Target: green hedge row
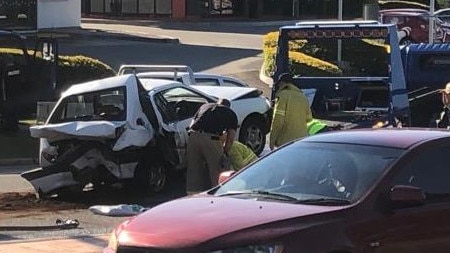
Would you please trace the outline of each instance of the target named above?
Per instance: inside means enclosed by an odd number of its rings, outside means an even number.
[[[64,90],[73,84],[85,82],[97,79],[104,78],[116,75],[116,72],[111,67],[97,59],[81,55],[61,55],[58,59],[58,64],[56,72],[58,90]],[[49,63],[43,59],[39,52],[35,55],[34,50],[28,50],[28,53],[32,59],[34,59],[32,67],[33,69],[29,71],[35,78],[34,83],[39,84],[46,84],[50,82],[49,78],[50,76],[48,67]],[[0,59],[14,59],[6,61],[12,61],[22,65],[22,51],[18,49],[0,48]]]
[[[375,40],[361,40],[359,43],[355,42],[349,45],[343,43],[342,54],[347,56],[347,61],[355,65],[346,65],[338,66],[332,63],[336,60],[337,50],[329,43],[336,43],[332,40],[325,40],[319,43],[311,44],[304,40],[296,40],[290,42],[289,49],[290,72],[295,75],[312,76],[358,76],[362,70],[369,71],[368,74],[375,76],[381,76],[385,74],[387,70],[385,68],[387,59],[385,51],[390,49],[385,45],[380,43]],[[265,72],[266,76],[271,76],[275,69],[275,64],[276,48],[278,37],[278,32],[272,32],[264,36],[263,48]],[[360,57],[363,53],[364,57]]]

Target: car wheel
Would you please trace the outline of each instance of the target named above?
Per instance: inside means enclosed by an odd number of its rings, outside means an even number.
[[[251,148],[255,153],[257,155],[261,154],[265,146],[266,142],[266,135],[265,126],[263,120],[256,117],[251,117],[246,119],[240,128],[239,141],[244,144]]]
[[[399,45],[409,45],[415,43],[414,40],[411,39],[411,37],[406,37],[402,39],[401,39],[399,43]]]
[[[165,188],[167,180],[167,172],[164,164],[160,163],[156,163],[150,166],[137,166],[134,178],[136,183],[139,188],[144,189],[148,191],[156,193],[156,192],[160,192]]]

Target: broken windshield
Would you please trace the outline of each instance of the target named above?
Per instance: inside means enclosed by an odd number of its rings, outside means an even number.
[[[51,116],[50,123],[57,123],[75,121],[92,121],[97,120],[120,121],[126,120],[125,87],[116,88],[88,93],[72,95],[66,98],[60,103],[55,111]]]

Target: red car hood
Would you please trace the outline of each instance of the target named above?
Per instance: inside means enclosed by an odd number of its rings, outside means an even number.
[[[296,217],[328,212],[345,208],[341,206],[318,206],[294,204],[275,202],[265,202],[246,199],[241,199],[226,197],[193,197],[171,201],[153,208],[136,217],[123,228],[118,237],[119,244],[132,246],[166,248],[177,248],[192,247],[201,243],[220,236],[247,228],[272,222]]]

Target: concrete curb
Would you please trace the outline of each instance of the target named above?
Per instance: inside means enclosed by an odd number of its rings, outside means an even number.
[[[42,29],[39,31],[37,36],[44,36],[42,35],[58,38],[63,40],[66,39],[74,39],[88,40],[93,38],[102,39],[115,39],[120,40],[135,41],[157,43],[170,43],[179,44],[179,38],[163,37],[151,35],[145,36],[141,34],[116,32],[116,31],[85,29],[77,27],[74,28],[50,29]],[[28,36],[36,36],[35,34],[31,34]]]
[[[111,234],[94,234],[92,235],[87,235],[68,237],[48,237],[29,239],[17,239],[0,241],[0,245],[28,243],[46,243],[46,242],[50,243],[54,243],[55,240],[86,240],[84,241],[94,240],[97,238],[101,239],[105,239],[107,241],[110,235]]]
[[[128,19],[113,19],[91,18],[82,18],[81,23],[107,24],[123,24],[130,25],[153,26],[158,26],[162,23],[180,24],[181,23],[185,24],[189,23],[201,25],[214,26],[273,26],[296,25],[294,24],[300,20],[272,20],[268,21],[240,20],[183,20],[184,21],[176,20],[150,20]]]
[[[4,166],[19,165],[38,165],[38,159],[36,158],[8,158],[4,159],[0,159],[0,166]]]

